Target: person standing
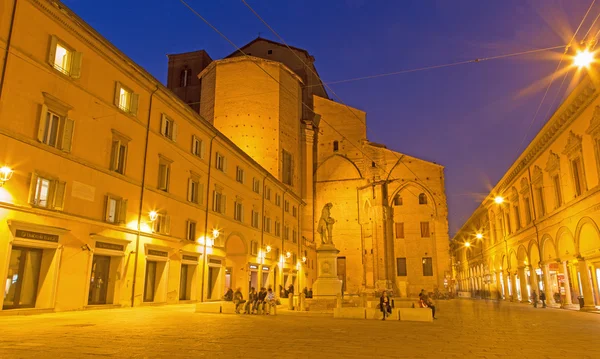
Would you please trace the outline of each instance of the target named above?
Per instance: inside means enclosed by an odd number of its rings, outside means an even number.
[[[533,303],[533,307],[536,308],[537,308],[538,298],[538,296],[535,290],[532,290],[531,298]]]
[[[540,291],[540,295],[539,298],[542,303],[542,308],[546,308],[546,297],[544,291]]]
[[[383,319],[381,320],[385,320],[387,316],[391,315],[391,310],[392,312],[390,300],[387,291],[384,290],[380,298],[380,308],[383,314]]]
[[[245,302],[243,299],[243,295],[241,291],[241,288],[237,288],[237,289],[233,295],[233,301],[235,305],[235,312],[238,314],[240,314],[240,306]]]

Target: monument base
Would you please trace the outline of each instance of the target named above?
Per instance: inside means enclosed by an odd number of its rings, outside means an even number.
[[[317,250],[317,260],[318,276],[313,285],[313,294],[315,298],[330,298],[335,297],[339,294],[341,294],[342,288],[342,281],[337,276],[337,256],[340,251],[332,244],[322,244]]]
[[[339,294],[341,294],[342,285],[342,281],[336,278],[318,278],[313,285],[313,296],[315,299],[319,299],[327,297],[335,297]]]

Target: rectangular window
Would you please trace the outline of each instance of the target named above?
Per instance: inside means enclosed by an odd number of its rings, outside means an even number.
[[[432,258],[430,257],[423,257],[422,261],[423,267],[423,276],[433,276],[433,267]]]
[[[289,201],[285,200],[284,203],[284,208],[285,212],[288,212],[289,214],[289,207],[290,209]]]
[[[259,214],[258,212],[253,210],[252,213],[252,227],[257,228],[259,228]]]
[[[584,179],[582,163],[580,158],[577,158],[571,161],[572,166],[573,178],[575,186],[575,195],[580,196],[585,190],[585,179]]]
[[[397,276],[407,276],[406,259],[407,258],[397,258]]]
[[[297,217],[297,208],[298,207],[294,206],[292,208],[292,213],[293,217]]]
[[[394,206],[402,206],[403,204],[403,199],[400,195],[396,195],[398,196],[395,196],[393,202]]]
[[[526,224],[530,224],[532,220],[532,215],[531,210],[529,197],[524,197],[523,201],[524,203],[526,220]]]
[[[290,233],[289,226],[286,224],[284,224],[284,235],[283,239],[285,240],[289,240],[290,238]]]
[[[292,232],[292,239],[293,243],[297,243],[297,233],[296,229],[293,229]]]
[[[520,228],[521,223],[520,222],[520,213],[518,205],[514,206],[515,224],[516,224],[515,226],[516,230],[519,230]]]
[[[106,222],[115,224],[120,223],[126,223],[127,200],[117,197],[110,195],[106,195],[105,214],[105,220]]]
[[[189,220],[188,219],[186,226],[186,239],[190,241],[195,241],[196,239],[196,230],[197,224],[195,221]]]
[[[165,213],[158,213],[156,218],[153,223],[153,232],[168,235],[170,232],[170,216],[169,216]]]
[[[255,178],[253,178],[253,191],[256,193],[260,193],[260,180]]]
[[[116,82],[114,101],[114,104],[121,110],[131,115],[136,115],[138,108],[139,95],[135,93],[131,90],[123,86],[120,82]]]
[[[176,141],[178,133],[178,126],[176,122],[164,114],[162,114],[161,123],[160,133],[165,137],[173,141]]]
[[[276,206],[281,206],[281,195],[277,193],[275,196],[275,202]]]
[[[198,204],[201,203],[200,199],[201,193],[199,177],[194,176],[188,179],[188,191],[187,200],[192,203]]]
[[[212,209],[213,211],[218,213],[225,214],[226,206],[226,196],[222,194],[222,193],[215,190],[213,193],[213,205]]]
[[[241,222],[243,221],[243,204],[240,202],[236,201],[234,205],[235,205],[234,212],[234,219]]]
[[[226,159],[223,155],[218,152],[217,151],[215,158],[215,168],[223,172],[226,172],[227,168],[227,163]]]
[[[267,186],[266,188],[265,186],[265,191],[264,195],[265,199],[270,200],[271,200],[271,188]]]
[[[65,195],[66,191],[66,183],[55,179],[50,179],[33,173],[30,188],[29,203],[34,206],[51,209],[62,210],[64,206]]]
[[[277,261],[281,261],[281,252],[279,248],[275,248],[275,257]]]
[[[404,223],[400,222],[399,223],[395,223],[395,229],[396,235],[395,233],[395,238],[401,239],[405,238],[404,233]]]
[[[171,162],[165,158],[159,157],[158,176],[158,189],[163,191],[168,192],[170,183],[170,178]]]
[[[128,148],[128,144],[130,139],[124,136],[117,133],[113,129],[113,136],[111,152],[110,170],[121,174],[125,174]]]
[[[537,187],[536,190],[538,198],[538,209],[540,213],[540,217],[544,216],[546,212],[544,195],[543,188],[544,187]]]
[[[420,225],[421,232],[421,236],[422,238],[426,238],[430,237],[430,231],[429,222],[421,222]]]
[[[559,175],[554,175],[552,178],[554,188],[555,198],[555,208],[561,207],[562,203],[562,193]]]
[[[264,230],[266,233],[270,233],[271,231],[271,218],[267,217],[264,217]]]
[[[59,115],[59,111],[54,111],[50,109],[44,103],[41,110],[41,115],[38,128],[38,141],[52,147],[62,150],[66,152],[70,152],[72,143],[74,128],[74,121],[66,116],[64,115]]]
[[[254,241],[251,241],[250,244],[250,249],[251,255],[258,255],[258,242]]]
[[[282,236],[281,235],[281,223],[277,221],[275,221],[275,235],[278,237]]]
[[[291,154],[292,153],[286,152],[288,151],[283,150],[282,157],[282,177],[283,183],[289,185],[293,185],[293,158]]]
[[[245,176],[244,171],[241,167],[237,166],[236,169],[236,181],[240,183],[244,183]]]
[[[75,78],[79,78],[81,75],[82,53],[75,51],[63,42],[53,35],[51,39],[50,51],[48,57],[48,61],[53,68],[68,76]]]
[[[196,156],[200,158],[204,158],[204,142],[197,137],[193,135],[192,136],[192,142],[191,153]]]

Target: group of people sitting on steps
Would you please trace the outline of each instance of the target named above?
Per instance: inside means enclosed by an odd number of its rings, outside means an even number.
[[[238,288],[234,293],[230,287],[224,296],[224,300],[233,301],[235,305],[235,313],[240,314],[240,309],[244,308],[244,314],[264,314],[269,315],[272,308],[277,306],[275,294],[270,286],[268,289],[262,287],[258,293],[253,286],[248,296],[248,300],[244,300],[241,288]]]
[[[384,320],[391,315],[394,302],[390,297],[387,291],[384,290],[380,298],[380,303],[379,307],[383,314],[383,320]],[[435,316],[436,309],[434,303],[424,289],[422,289],[419,295],[419,308],[431,308],[432,312],[433,319],[437,319]]]

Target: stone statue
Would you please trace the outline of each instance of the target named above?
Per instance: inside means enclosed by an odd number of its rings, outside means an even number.
[[[317,230],[321,237],[322,244],[329,244],[333,245],[332,236],[332,231],[333,225],[336,221],[330,215],[330,209],[334,206],[330,203],[328,203],[323,207],[322,212],[318,225]]]

